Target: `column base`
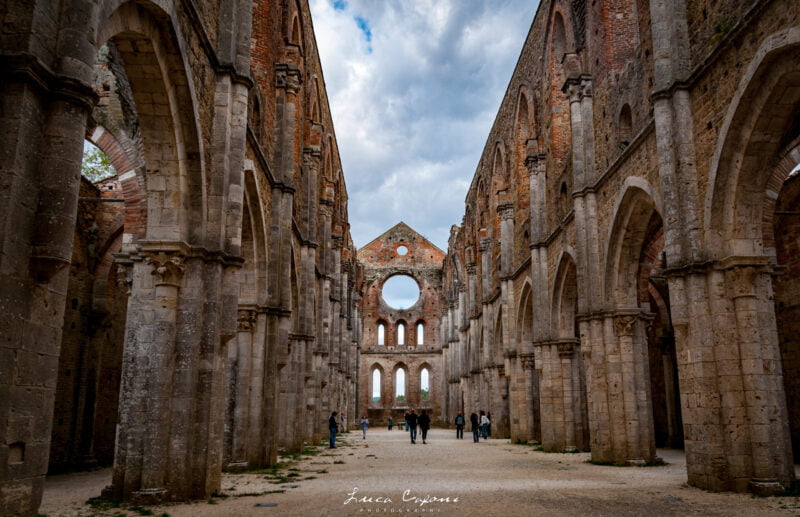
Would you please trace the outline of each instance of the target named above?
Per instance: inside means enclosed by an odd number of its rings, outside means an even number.
[[[131,502],[135,504],[148,505],[157,505],[166,502],[168,499],[168,490],[164,488],[153,488],[149,489],[146,489],[135,491],[131,494]]]
[[[248,462],[244,460],[239,461],[232,461],[227,464],[225,468],[226,471],[238,471],[247,470],[248,466]]]
[[[761,496],[769,496],[784,493],[785,489],[776,479],[766,479],[752,478],[748,484],[748,490],[752,493]]]
[[[562,452],[567,453],[574,453],[579,452],[578,448],[576,446],[572,445],[568,446],[565,446]]]
[[[640,458],[637,458],[633,459],[629,459],[625,462],[630,466],[644,467],[647,466],[647,462],[644,459]]]

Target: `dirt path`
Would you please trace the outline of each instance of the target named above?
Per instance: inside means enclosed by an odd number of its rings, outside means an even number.
[[[685,462],[682,452],[663,450],[658,452],[669,465],[643,468],[599,466],[586,463],[589,454],[553,454],[534,451],[534,447],[510,444],[507,440],[491,440],[474,445],[468,433],[465,440],[454,440],[454,431],[432,430],[427,444],[410,445],[406,432],[370,430],[365,443],[355,431],[345,435],[342,446],[334,450],[326,449],[272,472],[223,475],[223,497],[206,501],[146,509],[96,508],[83,504],[110,481],[111,470],[49,477],[40,513],[49,517],[101,515],[114,516],[144,514],[194,517],[217,516],[346,516],[375,514],[427,514],[469,516],[541,516],[550,515],[583,516],[686,515],[725,516],[800,515],[800,498],[757,498],[746,494],[710,493],[685,485]],[[438,498],[433,502],[424,503],[426,495]]]

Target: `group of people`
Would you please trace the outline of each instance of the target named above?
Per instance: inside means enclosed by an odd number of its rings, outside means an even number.
[[[474,412],[470,415],[471,428],[473,436],[473,442],[478,443],[481,436],[486,441],[491,435],[491,427],[490,412],[488,415],[485,411],[481,410],[479,415]],[[465,418],[462,412],[459,412],[455,419],[456,430],[457,434],[457,439],[463,439],[463,432],[465,425]]]
[[[421,414],[417,415],[413,407],[405,415],[405,430],[409,432],[411,443],[416,444],[418,428],[421,432],[423,444],[427,443],[427,434],[430,427],[431,419],[426,410],[421,410]],[[472,428],[473,440],[476,444],[481,436],[486,441],[491,434],[491,426],[490,413],[481,410],[479,415],[474,412],[470,415],[470,421]],[[337,412],[333,411],[328,421],[330,436],[330,448],[336,448],[336,437],[338,430]],[[463,439],[463,432],[466,422],[463,413],[459,412],[455,419],[457,439]],[[365,414],[361,419],[362,437],[365,441],[369,422]],[[388,431],[392,430],[394,422],[390,416],[388,422]]]
[[[406,430],[410,432],[411,443],[415,445],[417,436],[417,426],[420,430],[422,435],[423,444],[426,444],[428,430],[430,429],[431,420],[426,410],[422,410],[420,415],[417,415],[413,407],[405,413],[405,422]]]

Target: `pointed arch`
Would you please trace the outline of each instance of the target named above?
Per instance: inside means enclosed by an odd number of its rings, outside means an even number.
[[[553,305],[551,319],[554,325],[554,330],[558,338],[577,338],[576,320],[578,301],[577,268],[574,253],[569,250],[563,250],[559,259],[553,290],[552,301]]]
[[[192,78],[179,44],[175,26],[170,21],[169,15],[154,4],[129,2],[116,9],[98,31],[97,48],[108,42],[113,42],[126,66],[125,71],[131,86],[141,132],[146,173],[146,183],[148,215],[146,235],[147,240],[182,241],[192,243],[201,242],[206,225],[207,201],[203,161],[204,152],[199,129],[198,102]]]
[[[646,240],[654,225],[661,225],[662,203],[655,190],[646,180],[638,177],[629,177],[625,182],[615,205],[613,222],[609,232],[605,257],[604,298],[617,307],[635,308],[639,306],[638,285],[640,259]]]
[[[768,240],[767,249],[774,240],[771,228],[771,219],[780,186],[800,160],[800,80],[800,27],[792,27],[766,37],[743,75],[720,130],[716,150],[710,167],[709,188],[705,202],[705,228],[706,248],[713,251],[719,258],[730,255],[758,256],[774,251],[765,249],[764,238]]]
[[[520,347],[518,351],[522,351],[530,347],[532,342],[533,328],[533,297],[532,286],[530,278],[525,278],[520,294],[519,301],[516,312],[516,320],[517,324],[516,335],[517,346]]]

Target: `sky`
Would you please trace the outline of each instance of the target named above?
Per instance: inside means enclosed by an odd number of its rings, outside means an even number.
[[[348,193],[351,233],[356,246],[360,248],[402,220],[445,251],[451,225],[461,223],[466,193],[538,5],[538,0],[309,0]]]

